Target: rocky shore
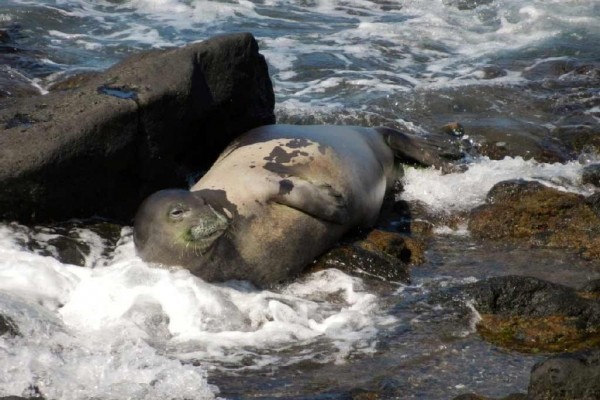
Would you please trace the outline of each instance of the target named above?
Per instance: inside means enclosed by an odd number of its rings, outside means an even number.
[[[0,220],[8,221],[26,248],[69,264],[85,266],[90,250],[78,229],[90,229],[105,241],[107,252],[116,246],[122,225],[128,225],[140,201],[155,190],[167,187],[185,187],[213,162],[228,142],[248,129],[275,121],[273,92],[267,66],[254,38],[247,33],[219,37],[178,49],[146,52],[132,57],[102,73],[74,76],[55,85],[49,94],[43,95],[0,70],[0,87],[4,79],[14,79],[12,93],[0,99]],[[426,260],[428,243],[433,240],[435,227],[466,224],[472,237],[484,246],[491,242],[511,243],[519,247],[563,249],[589,261],[600,262],[600,164],[589,164],[582,173],[582,183],[596,189],[591,197],[561,191],[534,181],[511,180],[498,183],[488,193],[486,203],[468,213],[439,216],[419,205],[397,201],[384,214],[377,230],[352,236],[309,266],[308,271],[335,267],[370,281],[410,283],[411,270]],[[454,307],[472,306],[480,316],[476,330],[481,339],[507,351],[547,356],[532,368],[528,394],[514,394],[504,399],[600,399],[600,284],[597,279],[578,289],[530,277],[525,270],[521,276],[495,277],[434,294],[431,301]],[[595,126],[572,116],[574,101],[566,85],[551,87],[564,96],[557,98],[552,110],[562,114],[564,123],[552,133],[562,142],[541,144],[536,140],[511,140],[508,132],[484,131],[477,151],[490,157],[531,156],[542,161],[565,161],[565,145],[574,155],[583,150],[600,148]],[[0,335],[15,336],[22,334],[11,320],[0,314]],[[597,79],[597,71],[569,65],[573,79]],[[10,33],[0,34],[1,46],[10,46]],[[546,65],[551,71],[530,70],[529,74],[549,74],[558,66]],[[486,398],[474,393],[456,397],[461,400]],[[359,398],[383,398],[377,393],[361,393]],[[443,129],[461,133],[461,124]],[[39,239],[47,232],[53,233],[53,240]],[[469,130],[475,126],[474,118],[466,122]],[[471,102],[474,93],[464,92]],[[569,126],[569,118],[578,123]]]

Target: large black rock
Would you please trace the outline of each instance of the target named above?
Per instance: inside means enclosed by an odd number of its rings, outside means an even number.
[[[596,349],[583,352],[564,354],[547,359],[535,365],[532,369],[528,392],[528,399],[535,400],[591,400],[600,399],[600,350]]]
[[[209,167],[223,148],[236,136],[254,127],[274,122],[274,96],[266,62],[259,53],[256,41],[250,34],[235,34],[219,37],[178,49],[145,52],[131,57],[75,89],[20,99],[10,98],[0,103],[0,219],[27,222],[40,222],[100,216],[128,222],[142,199],[155,190],[168,187],[186,187],[190,177]]]
[[[580,296],[575,289],[565,286],[526,276],[502,276],[492,278],[463,286],[462,291],[467,297],[473,300],[475,307],[480,313],[531,317],[563,316],[576,318],[583,329],[597,330],[600,325],[600,303],[594,299],[590,299]]]

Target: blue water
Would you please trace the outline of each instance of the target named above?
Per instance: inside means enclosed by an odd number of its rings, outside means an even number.
[[[17,42],[24,48],[36,52],[32,62],[17,67],[34,78],[47,78],[49,73],[88,69],[104,69],[131,53],[142,49],[180,45],[223,33],[249,31],[256,36],[269,63],[279,107],[312,111],[334,107],[378,113],[384,108],[401,114],[403,108],[394,101],[394,96],[402,92],[432,88],[485,83],[490,85],[523,81],[522,72],[542,60],[572,57],[583,63],[598,60],[599,24],[600,6],[594,1],[534,1],[512,0],[481,1],[423,0],[404,1],[332,0],[298,1],[252,1],[163,0],[101,1],[67,0],[51,1],[5,0],[0,3],[0,27],[16,27]],[[501,70],[500,76],[488,80],[483,77],[485,69],[491,67]]]

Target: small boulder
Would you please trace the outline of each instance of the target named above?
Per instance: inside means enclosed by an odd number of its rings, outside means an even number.
[[[600,300],[600,279],[597,279],[590,281],[578,290],[579,295],[587,298],[596,299]]]
[[[595,347],[600,345],[600,300],[580,295],[576,289],[525,276],[505,276],[492,278],[463,286],[461,290],[466,299],[471,302],[481,316],[477,329],[484,339],[497,345],[524,352],[562,352]]]
[[[600,399],[600,349],[555,356],[536,364],[532,369],[528,391],[528,399],[533,400],[595,400]]]
[[[485,204],[473,210],[470,214],[468,227],[473,236],[483,239],[508,240],[534,246],[545,246],[555,248],[568,248],[576,251],[586,258],[595,260],[600,259],[600,216],[586,198],[579,194],[564,192],[545,186],[537,182],[521,180],[511,180],[498,183],[489,191]]]
[[[0,314],[0,336],[8,335],[9,336],[17,336],[20,334],[17,326],[11,318]]]
[[[593,185],[600,188],[600,164],[592,164],[587,166],[583,169],[582,176],[582,183],[587,184]]]
[[[323,255],[312,265],[306,271],[313,272],[328,268],[336,268],[351,274],[357,273],[388,282],[410,282],[408,266],[424,262],[424,247],[422,243],[414,239],[396,233],[377,230],[373,230],[364,238],[348,243],[340,244]]]
[[[493,398],[479,395],[477,394],[469,393],[467,394],[463,394],[456,397],[452,400],[528,400],[527,395],[523,394],[511,394],[505,397],[499,398]]]

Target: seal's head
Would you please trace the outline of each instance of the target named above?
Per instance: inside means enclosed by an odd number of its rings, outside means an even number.
[[[222,208],[215,208],[207,202],[200,192],[192,192],[184,190],[163,190],[153,194],[142,203],[135,216],[134,231],[134,243],[139,256],[146,261],[172,265],[188,266],[191,262],[196,263],[198,257],[208,253],[215,244],[224,234],[230,225],[230,221]]]

